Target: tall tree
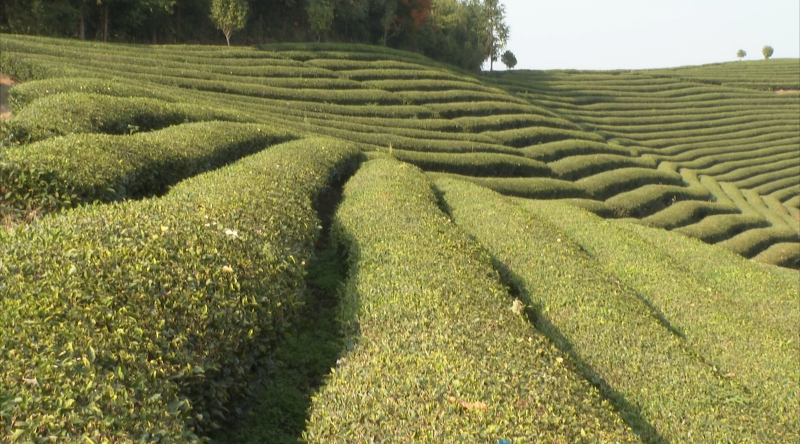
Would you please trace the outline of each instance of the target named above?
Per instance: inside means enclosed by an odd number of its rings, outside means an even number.
[[[334,5],[332,0],[307,0],[306,9],[311,30],[317,37],[318,43],[321,39],[322,34],[328,33],[331,29],[334,19]]]
[[[485,59],[482,39],[483,19],[482,4],[476,1],[442,0],[433,0],[430,18],[430,25],[421,36],[418,46],[426,55],[437,60],[452,64],[471,71],[479,71],[482,63]]]
[[[380,17],[380,23],[383,35],[381,41],[384,46],[386,46],[392,30],[396,28],[396,14],[399,0],[379,0],[378,5],[383,7],[382,13]]]
[[[230,46],[230,37],[233,31],[241,29],[245,26],[248,9],[248,4],[246,0],[212,0],[211,11],[211,17],[218,29],[222,31],[226,38],[227,45]]]
[[[740,60],[746,56],[746,52],[742,49],[741,49],[737,51],[737,56]]]
[[[490,72],[493,71],[493,63],[498,59],[501,52],[507,44],[509,36],[509,29],[505,22],[505,6],[498,0],[484,0],[483,7],[483,15],[485,26],[483,36],[484,40],[485,56],[489,58],[490,62]]]
[[[770,46],[764,46],[762,49],[762,53],[765,59],[766,60],[767,60],[773,55],[774,51],[772,47]]]

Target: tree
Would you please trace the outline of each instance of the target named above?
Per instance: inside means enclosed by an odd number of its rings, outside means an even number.
[[[382,0],[383,12],[379,20],[383,34],[381,41],[384,46],[386,46],[392,30],[396,22],[396,13],[398,4],[398,0]]]
[[[746,56],[747,55],[745,51],[741,49],[739,50],[738,50],[736,55],[740,60]]]
[[[509,50],[508,50],[503,53],[503,54],[501,58],[502,63],[509,69],[513,69],[516,65],[517,64],[517,60],[514,54]]]
[[[773,48],[770,46],[764,46],[762,49],[762,53],[764,56],[765,60],[768,60],[773,54]]]
[[[321,35],[330,31],[334,20],[334,6],[332,0],[308,0],[306,7],[310,26],[313,33],[317,35],[317,41],[321,41]]]
[[[500,53],[506,46],[509,36],[509,29],[505,22],[505,6],[498,0],[484,0],[483,7],[484,28],[483,37],[485,52],[485,57],[489,58],[490,62],[490,72],[493,71],[493,63],[497,60]]]
[[[248,8],[248,2],[245,0],[212,0],[211,9],[211,18],[215,24],[225,35],[228,46],[230,46],[230,37],[233,31],[241,30],[245,25]]]

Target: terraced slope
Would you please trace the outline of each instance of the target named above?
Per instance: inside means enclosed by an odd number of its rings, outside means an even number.
[[[231,119],[275,124],[301,132],[327,135],[356,142],[366,150],[382,150],[433,173],[455,175],[510,195],[539,199],[563,199],[607,217],[634,217],[651,226],[680,230],[711,243],[720,243],[741,254],[770,263],[793,266],[800,260],[798,229],[800,194],[797,115],[800,105],[797,94],[773,94],[753,89],[762,86],[792,88],[792,74],[800,69],[791,61],[770,60],[769,70],[756,63],[629,73],[516,72],[486,80],[436,64],[416,55],[367,46],[284,45],[239,49],[199,47],[155,47],[104,45],[60,40],[56,48],[49,39],[7,36],[2,41],[5,71],[22,78],[70,78],[18,85],[11,98],[18,115],[11,136],[17,139],[32,134],[86,131],[75,126],[39,128],[42,121],[64,121],[57,108],[32,103],[54,93],[87,92],[164,100],[218,108],[217,115]],[[729,186],[719,187],[717,181],[754,192],[747,201]],[[111,122],[104,125],[144,131],[145,125]],[[132,112],[103,110],[124,120]]]
[[[714,196],[706,201],[686,196],[673,196],[675,202],[663,211],[648,215],[642,220],[649,225],[677,230],[712,243],[719,243],[738,253],[764,261],[796,266],[798,259],[797,233],[800,228],[800,89],[800,65],[797,60],[771,60],[767,62],[733,63],[683,68],[641,71],[588,72],[566,71],[499,73],[492,81],[539,106],[545,107],[615,144],[635,150],[663,165],[669,161],[669,168],[695,178],[690,183],[703,186]]]
[[[800,257],[797,222],[800,191],[788,170],[795,165],[797,124],[790,119],[800,96],[761,91],[764,83],[783,88],[794,67],[788,63],[776,84],[759,71],[733,87],[708,83],[734,64],[700,72],[568,73],[512,73],[480,78],[398,50],[350,45],[280,45],[252,48],[130,46],[4,35],[0,42],[0,70],[24,82],[10,90],[15,117],[2,125],[0,180],[0,441],[196,442],[215,434],[239,443],[271,441],[258,433],[317,442],[466,442],[534,439],[538,442],[798,442],[798,271],[758,264],[742,258],[792,266]],[[285,366],[282,347],[296,323],[313,325],[305,277],[324,230],[318,201],[356,171],[333,218],[329,252],[346,254],[347,281],[329,286],[341,298],[338,317],[324,320],[346,334],[336,368],[313,399],[307,392],[290,427],[266,410],[267,419],[251,418],[234,434],[225,433],[241,404],[262,394],[253,380]],[[742,147],[719,153],[713,121],[738,129]],[[742,115],[683,121],[706,110],[716,115],[738,106]],[[757,143],[784,142],[760,163]],[[313,361],[302,355],[291,366]]]
[[[285,45],[240,49],[181,47],[114,46],[67,41],[55,48],[48,39],[8,36],[2,42],[8,70],[20,77],[67,77],[75,80],[17,86],[11,101],[23,121],[26,113],[37,121],[59,119],[24,107],[46,95],[79,91],[147,98],[221,108],[217,113],[237,120],[268,122],[305,133],[328,135],[359,143],[364,149],[390,151],[394,157],[436,173],[456,175],[509,195],[540,199],[563,199],[607,217],[634,217],[652,226],[678,230],[711,243],[721,243],[736,252],[769,263],[794,266],[800,261],[800,213],[799,98],[795,93],[777,95],[756,88],[793,88],[792,75],[800,70],[794,61],[772,60],[770,65],[751,63],[628,73],[516,72],[482,80],[411,54],[367,46]],[[43,131],[20,122],[12,136],[18,138]],[[717,181],[754,192],[747,201],[728,185],[719,188]]]

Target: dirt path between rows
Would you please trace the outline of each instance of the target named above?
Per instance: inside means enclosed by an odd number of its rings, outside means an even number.
[[[796,93],[800,92],[800,90],[793,90],[791,89],[787,90],[781,89],[776,92],[779,94],[792,93]]]
[[[0,121],[7,119],[11,117],[11,109],[9,105],[8,96],[8,91],[14,84],[13,80],[6,76],[0,73]]]

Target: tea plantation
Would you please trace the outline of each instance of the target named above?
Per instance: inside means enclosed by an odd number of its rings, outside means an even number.
[[[373,46],[338,44],[281,44],[251,47],[121,45],[3,34],[0,40],[0,71],[19,82],[8,91],[13,115],[0,126],[0,441],[18,443],[262,443],[496,443],[787,443],[800,441],[800,61],[779,59],[643,71],[521,71],[476,75],[409,53]]]

